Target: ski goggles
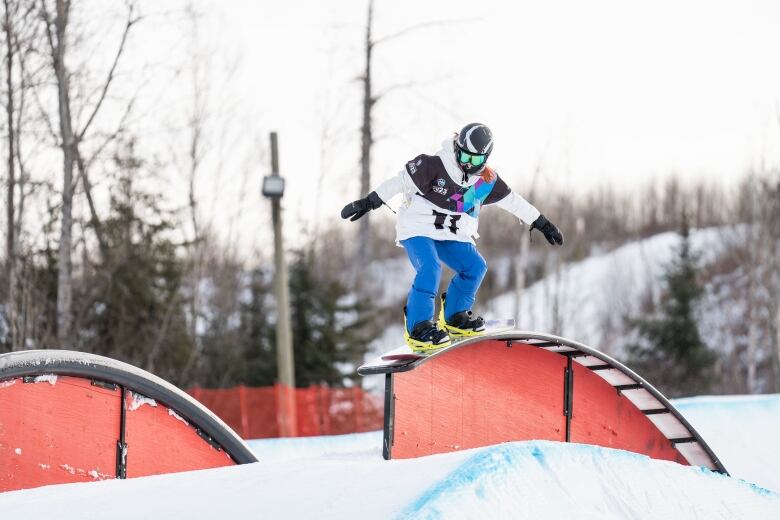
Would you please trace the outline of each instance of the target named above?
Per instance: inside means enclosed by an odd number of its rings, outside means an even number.
[[[460,163],[464,164],[469,163],[475,166],[480,166],[486,162],[487,155],[472,154],[462,149],[459,149],[458,159]]]

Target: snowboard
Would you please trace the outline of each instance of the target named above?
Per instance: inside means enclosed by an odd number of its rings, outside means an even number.
[[[462,341],[475,338],[482,336],[511,330],[515,328],[515,319],[491,319],[485,321],[485,330],[483,334],[479,336],[465,336],[452,338],[450,345],[425,352],[418,352],[412,351],[411,347],[407,345],[398,348],[381,356],[381,359],[385,361],[413,361],[427,357],[447,350],[455,346]]]

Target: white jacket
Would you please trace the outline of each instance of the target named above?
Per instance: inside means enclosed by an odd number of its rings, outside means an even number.
[[[477,234],[479,214],[482,205],[493,204],[513,214],[529,226],[541,213],[522,197],[511,190],[495,171],[486,166],[482,176],[472,174],[465,182],[463,173],[456,161],[453,138],[443,141],[442,149],[433,156],[421,155],[406,164],[405,168],[396,175],[382,182],[375,190],[385,204],[398,194],[403,194],[403,203],[399,209],[396,227],[396,241],[399,242],[412,237],[423,236],[438,240],[452,240],[474,243]]]

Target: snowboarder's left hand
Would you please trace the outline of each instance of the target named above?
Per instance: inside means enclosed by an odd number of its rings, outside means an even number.
[[[540,216],[531,224],[531,232],[534,229],[539,229],[551,245],[563,245],[564,241],[564,237],[558,228],[548,220],[545,216],[540,214]]]
[[[369,211],[380,207],[384,203],[375,191],[370,193],[367,197],[357,200],[346,205],[341,212],[341,217],[345,219],[349,218],[351,222],[359,219]]]

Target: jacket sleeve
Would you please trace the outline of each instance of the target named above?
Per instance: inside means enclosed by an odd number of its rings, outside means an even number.
[[[506,196],[494,204],[499,207],[513,214],[523,222],[529,225],[533,223],[540,215],[540,211],[527,201],[521,196],[514,192],[511,192]]]
[[[508,185],[498,176],[494,187],[485,201],[485,204],[493,204],[513,214],[523,222],[529,225],[535,221],[539,216],[541,212],[532,205],[521,196],[510,189]]]
[[[395,175],[387,179],[378,185],[374,190],[385,203],[389,202],[395,196],[402,193],[413,194],[418,191],[417,188],[410,178],[406,170],[401,170]]]
[[[423,195],[428,191],[431,179],[431,175],[435,173],[430,166],[430,157],[421,155],[406,164],[405,168],[376,187],[375,190],[383,202],[387,203],[391,198],[401,193],[410,196],[410,197],[416,193]]]

